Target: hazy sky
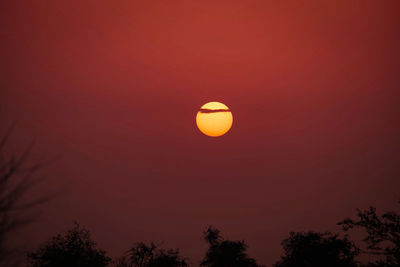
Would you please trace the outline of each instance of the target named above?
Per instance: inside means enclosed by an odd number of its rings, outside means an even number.
[[[164,247],[179,247],[184,255],[196,262],[204,255],[206,246],[201,239],[201,232],[209,224],[215,225],[229,238],[246,240],[251,255],[264,264],[272,264],[281,254],[280,242],[290,231],[313,230],[339,230],[335,223],[355,213],[355,208],[373,205],[386,209],[393,208],[400,197],[400,119],[400,37],[400,1],[104,1],[0,1],[0,114],[2,130],[13,122],[17,123],[11,146],[17,151],[36,138],[34,158],[61,158],[44,169],[47,179],[33,194],[58,192],[56,197],[42,208],[43,214],[21,234],[15,237],[32,249],[51,236],[72,226],[74,219],[91,230],[96,241],[113,256],[120,255],[137,241],[164,241]],[[206,102],[215,100],[225,103],[233,111],[234,125],[228,134],[217,140],[199,133],[195,125],[196,111]]]

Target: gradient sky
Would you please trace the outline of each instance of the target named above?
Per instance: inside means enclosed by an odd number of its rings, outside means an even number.
[[[383,209],[393,209],[400,196],[400,90],[400,1],[92,1],[0,1],[0,117],[3,130],[13,122],[18,122],[10,145],[18,152],[34,138],[36,142],[33,159],[60,158],[43,171],[48,179],[34,190],[36,195],[58,192],[57,196],[42,208],[39,219],[14,238],[22,241],[31,249],[51,236],[72,226],[74,219],[91,230],[95,240],[113,256],[118,256],[138,241],[164,241],[164,247],[179,247],[184,255],[196,262],[204,255],[206,246],[201,239],[201,232],[209,223],[218,227],[227,238],[247,240],[250,254],[264,264],[272,264],[281,254],[280,242],[290,231],[313,230],[340,230],[335,224],[345,217],[354,215],[355,208],[373,205]],[[233,112],[234,126],[223,138],[213,139],[201,134],[195,126],[195,114],[204,103],[213,100],[224,102]]]

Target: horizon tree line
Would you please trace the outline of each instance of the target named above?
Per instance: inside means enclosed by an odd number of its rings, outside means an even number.
[[[357,209],[356,219],[346,218],[338,223],[344,233],[318,232],[313,231],[301,232],[290,232],[288,237],[282,241],[283,253],[278,261],[270,266],[277,267],[400,267],[400,214],[393,211],[386,212],[381,215],[377,214],[376,208],[372,206],[365,210]],[[37,250],[27,253],[27,265],[33,267],[104,267],[108,266],[123,267],[180,267],[195,266],[188,258],[181,256],[179,249],[162,249],[153,242],[147,243],[139,242],[116,259],[112,260],[103,249],[97,248],[96,243],[91,239],[90,232],[75,222],[74,226],[66,232],[56,235],[41,245]],[[6,153],[5,147],[11,132],[12,127],[4,137],[0,139],[0,266],[22,266],[23,259],[16,257],[21,251],[8,245],[8,240],[15,230],[33,220],[32,208],[49,200],[45,197],[26,202],[23,197],[36,185],[39,179],[37,172],[43,164],[36,164],[28,165],[26,162],[32,147],[30,145],[21,156]],[[203,231],[203,239],[209,246],[199,265],[206,267],[265,267],[247,254],[247,245],[244,240],[230,240],[222,238],[219,229],[209,226]],[[361,243],[357,244],[349,238],[348,232],[355,229],[363,230],[366,235]],[[360,261],[360,256],[367,255],[374,258],[365,263]]]
[[[356,219],[347,218],[337,223],[342,229],[344,233],[318,232],[313,231],[301,232],[290,232],[288,237],[282,241],[283,253],[278,261],[269,266],[277,267],[400,267],[400,215],[395,212],[387,212],[379,216],[373,206],[366,210],[357,210]],[[209,226],[203,231],[203,239],[208,244],[208,248],[199,264],[194,264],[186,257],[181,256],[179,249],[164,249],[159,247],[153,242],[147,243],[139,242],[118,258],[113,260],[107,255],[105,250],[98,248],[90,236],[90,232],[75,222],[74,227],[63,234],[59,234],[44,243],[35,251],[28,253],[28,266],[35,267],[68,267],[72,266],[81,267],[104,267],[108,266],[121,267],[184,267],[191,266],[214,267],[267,267],[257,263],[256,259],[250,257],[247,253],[247,245],[244,240],[229,240],[222,237],[219,229]],[[364,231],[366,235],[361,244],[357,244],[349,238],[347,232],[353,229],[359,229]],[[373,260],[364,263],[358,259],[364,255],[375,256]]]

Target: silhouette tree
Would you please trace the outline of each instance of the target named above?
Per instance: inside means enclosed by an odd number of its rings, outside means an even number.
[[[204,259],[201,262],[200,266],[217,267],[255,267],[259,266],[254,259],[248,257],[246,253],[247,246],[244,241],[236,241],[224,240],[220,235],[220,231],[210,225],[204,232],[204,240],[209,244],[209,248]]]
[[[187,260],[185,259],[181,259],[179,256],[179,251],[177,250],[171,250],[173,249],[165,251],[164,250],[160,250],[159,252],[156,256],[151,264],[149,264],[149,267],[163,267],[161,266],[168,267],[183,267],[188,266]]]
[[[341,225],[344,231],[356,228],[362,229],[366,231],[367,235],[363,240],[366,245],[366,249],[361,251],[363,253],[373,255],[378,255],[384,258],[373,263],[369,263],[368,266],[400,266],[400,214],[393,212],[387,212],[380,216],[376,212],[376,208],[371,206],[368,210],[363,210],[357,209],[357,219],[355,220],[347,218],[337,224]]]
[[[127,251],[126,255],[117,260],[116,265],[118,267],[184,267],[188,266],[187,258],[181,258],[179,255],[179,250],[175,249],[175,250],[172,249],[166,250],[158,248],[153,242],[148,245],[140,241],[136,246]]]
[[[28,166],[26,162],[29,157],[32,145],[27,148],[21,156],[16,156],[7,152],[5,148],[10,135],[12,131],[12,126],[9,131],[0,140],[0,266],[6,266],[17,265],[15,261],[15,257],[18,253],[18,249],[14,247],[10,247],[8,240],[14,230],[31,221],[33,217],[32,208],[46,201],[48,198],[40,198],[29,201],[23,199],[39,179],[37,172],[42,166],[42,164],[36,164]]]
[[[305,233],[301,232],[296,232],[298,233],[291,232],[289,238],[285,239],[282,243],[284,250],[284,254],[278,262],[272,265],[276,267],[355,267],[357,264],[354,258],[358,253],[358,248],[351,242],[346,238],[348,237],[341,238],[337,235],[332,234],[328,232],[326,233],[321,233],[309,231]]]
[[[66,232],[64,235],[60,234],[57,235],[40,247],[36,252],[28,253],[29,266],[36,267],[100,267],[107,266],[111,259],[106,256],[106,252],[103,250],[95,248],[96,244],[91,240],[89,231],[83,228],[80,228],[79,224],[75,223],[74,227]]]

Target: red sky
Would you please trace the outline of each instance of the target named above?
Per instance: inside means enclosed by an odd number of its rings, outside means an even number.
[[[196,263],[204,254],[206,247],[200,238],[202,230],[209,224],[215,225],[229,238],[246,240],[251,255],[264,264],[272,264],[281,254],[280,242],[290,231],[313,230],[339,230],[334,223],[354,214],[355,208],[375,205],[383,209],[392,209],[399,198],[400,106],[400,22],[398,17],[399,1],[270,1],[1,1],[0,6],[0,116],[3,130],[15,120],[17,124],[11,146],[18,150],[36,138],[34,158],[62,157],[45,169],[46,182],[36,189],[35,194],[61,192],[42,209],[42,215],[18,237],[31,249],[49,237],[72,226],[74,219],[91,230],[96,241],[113,256],[120,255],[137,241],[164,241],[165,247],[177,247]],[[195,126],[195,114],[203,103],[215,100],[225,103],[233,112],[234,126],[223,138],[213,139],[202,135]]]

